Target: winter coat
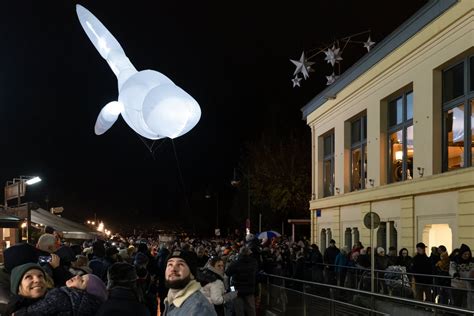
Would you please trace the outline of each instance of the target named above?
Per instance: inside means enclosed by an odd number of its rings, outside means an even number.
[[[294,269],[293,278],[302,280],[303,278],[304,280],[305,266],[305,261],[304,257],[300,254],[299,256],[298,254],[295,262]]]
[[[129,288],[123,287],[113,287],[109,292],[109,296],[107,301],[103,303],[99,310],[96,314],[96,316],[132,316],[130,315],[139,316],[150,316],[149,310],[145,306],[139,302],[137,296],[133,290]]]
[[[399,255],[398,258],[396,266],[397,265],[402,266],[406,268],[408,272],[410,269],[411,271],[412,262],[413,260],[411,256],[408,256],[404,257],[401,255]]]
[[[345,272],[346,269],[342,267],[346,267],[348,262],[347,255],[342,252],[340,252],[336,257],[334,264],[336,265],[335,270],[336,273],[343,272]]]
[[[322,269],[323,257],[323,256],[319,250],[312,250],[310,254],[310,258],[311,264],[313,269]]]
[[[216,311],[217,315],[224,315],[224,304],[232,300],[236,296],[237,292],[232,292],[226,293],[223,277],[211,266],[207,268],[200,271],[202,273],[198,273],[199,277],[199,281],[202,287],[200,291],[201,291],[211,304],[213,304]]]
[[[330,246],[325,250],[324,257],[324,263],[329,265],[334,265],[336,258],[340,251],[337,247],[333,246],[335,247]],[[331,266],[328,268],[331,270],[333,270],[335,268]]]
[[[413,257],[412,266],[411,272],[418,274],[422,274],[431,275],[433,274],[433,268],[432,263],[429,257],[424,254],[422,255],[418,254]],[[414,278],[416,283],[427,284],[432,284],[433,282],[433,276],[425,276],[415,275]]]
[[[172,297],[171,293],[168,293],[168,297],[164,300],[165,308],[163,316],[211,316],[217,316],[213,307],[206,298],[200,291],[200,287],[199,283],[192,279],[185,288],[181,290]]]
[[[390,257],[386,256],[375,255],[375,269],[378,270],[386,270],[389,265],[389,258]]]
[[[231,262],[225,272],[228,276],[232,278],[232,283],[237,291],[239,296],[253,295],[255,292],[256,279],[257,275],[258,263],[256,259],[250,256],[239,255],[235,261]]]
[[[474,262],[472,259],[464,262],[461,260],[450,261],[449,273],[453,278],[451,281],[451,285],[453,288],[464,289],[469,289],[469,285],[467,280],[461,280],[457,277],[464,278],[470,278],[472,271],[474,271]]]
[[[60,316],[79,315],[94,315],[99,308],[102,302],[99,298],[82,290],[64,287],[59,288],[55,288],[46,293],[45,297],[35,303],[20,309],[15,312],[15,316],[30,315],[34,315],[38,316],[45,315],[56,315]]]
[[[17,294],[13,295],[12,295],[10,300],[4,311],[2,311],[1,315],[8,315],[8,316],[17,311],[23,308],[25,308],[41,300],[42,298],[33,299],[24,297]]]
[[[4,315],[11,297],[10,286],[10,275],[5,269],[1,268],[0,271],[0,315]]]

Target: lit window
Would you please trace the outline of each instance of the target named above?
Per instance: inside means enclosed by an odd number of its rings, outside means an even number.
[[[389,155],[388,171],[389,177],[389,182],[396,182],[405,180],[409,180],[413,178],[413,159],[414,155],[413,136],[413,92],[411,91],[400,96],[388,104],[388,133]]]
[[[443,140],[443,171],[449,171],[474,165],[474,86],[473,82],[474,70],[474,57],[470,56],[461,62],[443,71]]]
[[[364,115],[359,117],[351,122],[351,191],[354,191],[366,188],[367,175],[366,177],[367,168],[367,116]]]
[[[334,131],[329,134],[323,136],[323,177],[324,197],[330,196],[334,195]]]

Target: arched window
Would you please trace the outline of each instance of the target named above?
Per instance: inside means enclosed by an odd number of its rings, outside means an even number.
[[[352,231],[350,227],[347,227],[345,231],[344,240],[344,244],[350,249],[352,249]]]
[[[360,237],[359,232],[357,227],[353,227],[352,229],[353,235],[353,243],[355,244],[359,242],[360,241]]]
[[[397,244],[398,236],[397,229],[396,229],[393,221],[391,222],[390,223],[390,234],[389,232],[390,238],[390,247],[394,247],[397,249],[398,249]]]
[[[329,227],[326,231],[327,235],[327,242],[326,247],[328,246],[330,241],[332,238],[332,233],[330,228]]]
[[[386,252],[387,252],[386,241],[386,222],[381,222],[379,227],[377,231],[377,244],[376,242],[377,247],[383,247]]]
[[[323,228],[321,231],[320,238],[320,248],[322,253],[324,253],[326,249],[326,242],[327,244],[326,235],[326,229]]]

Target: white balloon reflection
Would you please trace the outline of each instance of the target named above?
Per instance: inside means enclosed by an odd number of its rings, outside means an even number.
[[[80,5],[76,5],[77,15],[82,26],[89,38],[100,54],[107,62],[114,73],[117,77],[119,94],[118,101],[113,101],[104,106],[97,119],[95,127],[95,134],[100,135],[106,132],[115,122],[120,114],[131,128],[140,135],[149,139],[157,139],[165,137],[176,138],[190,131],[199,121],[201,113],[198,103],[187,93],[171,81],[168,77],[154,70],[137,71],[126,55],[120,44],[98,19],[89,11]]]

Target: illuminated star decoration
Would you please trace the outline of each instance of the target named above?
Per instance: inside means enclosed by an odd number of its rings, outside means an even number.
[[[290,60],[296,67],[295,71],[293,75],[297,75],[298,74],[301,72],[303,75],[304,79],[307,79],[309,76],[309,70],[310,66],[314,64],[314,62],[309,62],[305,59],[304,52],[305,51],[303,51],[299,60],[294,60],[290,59]]]
[[[329,63],[334,67],[335,63],[340,61],[344,59],[341,56],[340,48],[335,48],[335,46],[331,47],[333,48],[328,48],[327,51],[323,52],[326,54],[325,60]]]
[[[329,76],[326,76],[327,80],[327,84],[328,86],[334,83],[336,80],[337,78],[338,80],[339,76],[336,76],[334,72]]]
[[[301,78],[297,75],[291,80],[293,83],[293,88],[297,86],[300,87],[300,81],[303,79]]]
[[[341,73],[341,65],[343,60],[342,55],[349,43],[350,44],[356,44],[359,48],[362,43],[369,53],[375,42],[371,41],[370,30],[361,32],[337,39],[321,47],[303,51],[299,60],[290,59],[291,63],[295,65],[296,68],[291,79],[294,88],[296,87],[300,87],[303,79],[308,79],[310,73],[315,71],[313,65],[319,60],[326,64],[330,64],[332,74],[327,76],[327,85],[330,85],[335,82]],[[318,56],[324,57],[320,60]]]
[[[371,41],[371,37],[369,36],[367,41],[363,43],[364,48],[366,48],[369,53],[371,48],[375,43],[376,42]]]

